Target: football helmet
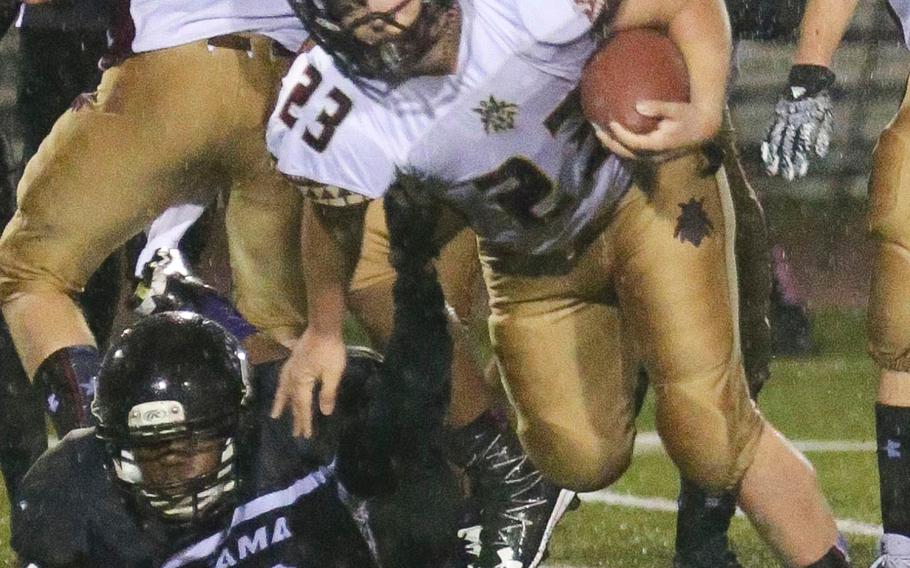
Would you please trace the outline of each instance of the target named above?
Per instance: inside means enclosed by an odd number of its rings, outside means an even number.
[[[123,332],[104,357],[98,376],[96,396],[92,408],[98,424],[97,435],[105,444],[110,472],[117,485],[129,494],[143,513],[150,510],[166,521],[178,524],[193,524],[212,517],[233,503],[243,468],[238,466],[238,441],[242,440],[252,393],[246,357],[236,338],[215,322],[189,312],[165,312],[144,318]],[[174,481],[172,472],[165,481],[155,480],[138,455],[165,454],[174,446],[181,447],[188,460],[193,460],[193,452],[209,452],[212,464],[204,468],[176,467],[181,473]]]
[[[387,11],[367,11],[360,15],[354,15],[368,7],[367,0],[290,0],[295,11],[315,41],[333,57],[343,71],[353,78],[376,79],[395,84],[411,77],[414,65],[429,51],[437,39],[440,17],[454,6],[455,0],[402,0]],[[401,32],[374,43],[366,42],[356,36],[357,29],[371,24],[379,20]],[[422,5],[416,20],[408,26],[403,26],[395,20],[396,14],[411,3],[417,1]]]

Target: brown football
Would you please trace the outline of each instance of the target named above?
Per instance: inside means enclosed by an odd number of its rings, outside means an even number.
[[[653,29],[642,28],[618,32],[603,43],[587,63],[583,70],[579,87],[582,109],[588,120],[604,128],[614,120],[634,132],[642,134],[657,128],[658,120],[638,113],[634,107],[637,102],[645,100],[656,100],[678,102],[689,102],[689,82],[687,69],[681,54],[675,44],[665,35]]]

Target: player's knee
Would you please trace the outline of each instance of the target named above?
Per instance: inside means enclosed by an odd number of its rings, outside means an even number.
[[[880,368],[891,371],[906,372],[910,371],[910,357],[908,357],[908,346],[910,346],[910,338],[905,337],[905,333],[898,333],[894,326],[881,325],[886,322],[879,322],[870,325],[869,340],[867,346],[867,351],[870,357]]]
[[[698,381],[674,386],[658,394],[658,430],[668,453],[683,477],[692,481],[710,493],[720,493],[731,489],[737,485],[752,461],[761,432],[763,420],[748,395],[740,367],[735,372],[723,379],[719,388],[712,388],[719,383]]]
[[[904,126],[894,125],[882,133],[873,152],[873,167],[869,184],[868,228],[871,234],[876,239],[901,243],[906,247],[910,242],[910,226],[905,222],[910,212],[910,193],[904,188],[903,175],[910,150],[910,134]]]
[[[682,460],[679,464],[680,474],[683,478],[690,480],[710,494],[720,494],[730,490],[738,484],[745,472],[739,465],[738,453],[729,448],[725,448],[708,455],[701,461]]]
[[[19,254],[16,248],[10,245],[8,239],[1,239],[0,244],[0,305],[8,303],[16,296],[29,290],[29,281],[34,281],[37,274],[36,268],[31,266],[28,259]]]
[[[592,491],[604,488],[617,480],[626,470],[631,462],[634,436],[633,430],[617,427],[614,435],[600,435],[580,429],[571,429],[552,427],[542,423],[532,424],[520,424],[519,435],[528,454],[543,474],[549,479],[562,487],[577,491]]]
[[[910,371],[910,307],[905,300],[910,287],[910,264],[907,260],[908,249],[895,243],[880,243],[877,248],[869,302],[867,323],[868,327],[868,351],[871,357],[881,368],[898,371]]]

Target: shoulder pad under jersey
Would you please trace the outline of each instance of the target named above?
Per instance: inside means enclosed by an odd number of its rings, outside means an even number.
[[[518,0],[517,5],[523,24],[534,39],[541,43],[554,44],[563,44],[572,42],[591,29],[591,21],[581,6],[574,0]]]

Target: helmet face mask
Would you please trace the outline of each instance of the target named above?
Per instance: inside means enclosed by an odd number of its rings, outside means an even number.
[[[105,443],[109,471],[117,486],[129,495],[142,515],[154,515],[168,523],[186,525],[202,522],[223,511],[234,502],[233,498],[243,478],[237,454],[241,454],[250,392],[245,356],[236,339],[220,326],[197,315],[181,312],[167,312],[146,318],[124,332],[105,357],[101,367],[93,410],[98,421],[97,436]]]
[[[441,16],[453,6],[454,0],[402,0],[386,11],[368,11],[351,18],[357,11],[368,8],[363,0],[291,0],[291,4],[312,35],[313,39],[334,57],[340,68],[352,78],[375,79],[395,85],[416,75],[415,67],[430,50],[438,39],[438,22]],[[414,2],[420,2],[419,11],[414,21],[406,26],[397,21],[397,15]],[[361,36],[371,34],[372,28],[378,22],[384,24],[382,36],[368,41]],[[398,33],[389,33],[392,29]]]

